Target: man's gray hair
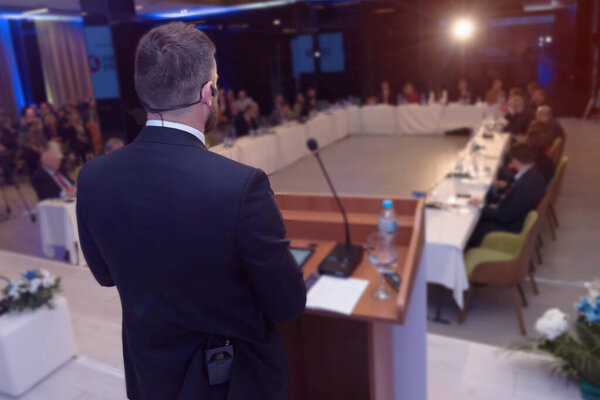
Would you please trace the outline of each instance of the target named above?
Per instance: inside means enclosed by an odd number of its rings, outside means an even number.
[[[137,48],[135,62],[135,88],[140,99],[145,106],[156,109],[164,109],[194,102],[200,99],[202,84],[213,79],[216,70],[215,53],[215,45],[205,34],[192,25],[185,24],[181,22],[174,22],[154,28],[142,37]]]

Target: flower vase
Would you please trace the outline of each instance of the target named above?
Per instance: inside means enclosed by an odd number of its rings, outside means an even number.
[[[582,378],[580,385],[580,389],[583,400],[600,400],[600,386],[594,385]]]

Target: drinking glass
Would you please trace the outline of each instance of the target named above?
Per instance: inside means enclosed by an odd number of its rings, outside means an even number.
[[[380,300],[385,300],[390,298],[394,295],[386,289],[383,273],[394,271],[394,263],[398,255],[397,249],[393,243],[393,236],[376,232],[368,235],[366,250],[369,260],[379,273],[380,277],[379,287],[372,294],[375,299]]]

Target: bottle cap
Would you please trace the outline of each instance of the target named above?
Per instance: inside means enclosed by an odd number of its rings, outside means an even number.
[[[384,199],[382,203],[384,209],[391,209],[393,206],[393,201],[388,199]]]

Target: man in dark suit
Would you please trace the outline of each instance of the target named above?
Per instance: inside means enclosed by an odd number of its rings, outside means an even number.
[[[76,193],[75,186],[65,175],[60,172],[60,168],[62,159],[55,151],[50,149],[43,152],[41,156],[41,165],[33,174],[31,180],[32,185],[40,201],[50,198],[71,197],[75,197]]]
[[[511,133],[512,135],[523,136],[526,134],[529,124],[534,118],[534,114],[529,109],[525,107],[525,103],[523,97],[517,95],[510,97],[508,104],[510,111],[506,116],[508,123],[502,131]]]
[[[536,209],[545,194],[546,186],[544,176],[534,163],[534,154],[530,146],[524,143],[515,143],[509,151],[513,166],[517,171],[512,184],[497,202],[492,202],[483,207],[480,220],[475,229],[466,247],[475,247],[479,245],[487,233],[494,231],[520,232],[523,226],[526,217],[529,212]],[[472,205],[478,205],[475,200]]]
[[[264,171],[237,163],[206,150],[203,133],[214,125],[217,106],[215,48],[211,40],[192,25],[173,23],[154,28],[141,39],[136,54],[135,84],[138,95],[148,112],[148,123],[133,143],[109,155],[92,159],[80,172],[77,211],[81,247],[94,277],[103,286],[116,286],[121,297],[123,320],[123,346],[127,393],[130,399],[152,400],[241,399],[284,399],[287,389],[288,377],[283,342],[275,322],[295,320],[305,308],[306,294],[302,273],[291,254],[281,215]],[[213,364],[206,361],[206,351],[217,347],[222,360],[232,360],[226,351],[233,348],[232,370],[221,384],[210,378]]]
[[[380,104],[384,104],[393,105],[394,103],[394,99],[391,92],[390,86],[388,81],[385,81],[381,82],[381,87],[380,92],[378,98],[378,103]]]

